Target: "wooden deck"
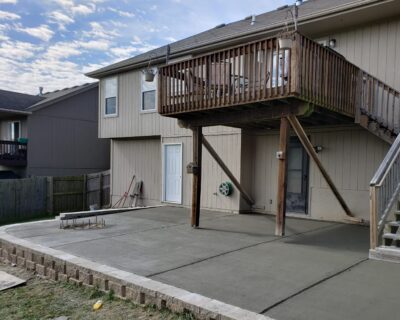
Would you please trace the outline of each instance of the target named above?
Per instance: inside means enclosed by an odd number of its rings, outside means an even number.
[[[0,141],[0,165],[5,166],[16,167],[27,166],[27,144],[14,141]]]
[[[240,123],[217,121],[218,117],[223,118],[229,113],[240,115],[236,119],[241,119],[240,111],[245,111],[244,115],[249,116],[249,112],[255,113],[254,122],[246,121],[247,125],[257,126],[257,119],[273,119],[275,114],[282,114],[283,109],[309,119],[310,124],[321,121],[332,123],[358,120],[360,114],[365,114],[391,130],[399,132],[400,122],[400,93],[347,61],[344,57],[332,50],[324,47],[296,32],[291,49],[280,49],[277,37],[257,41],[206,54],[160,67],[158,85],[158,111],[162,115],[189,121],[198,120],[200,115],[204,122],[197,125],[210,125],[223,124],[241,127]],[[296,109],[301,109],[302,112],[295,113]],[[225,116],[218,116],[221,111]]]

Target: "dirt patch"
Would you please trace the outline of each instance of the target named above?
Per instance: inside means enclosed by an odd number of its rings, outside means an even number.
[[[0,319],[53,319],[58,317],[65,316],[70,320],[77,319],[134,319],[177,320],[186,320],[193,319],[191,315],[187,314],[175,314],[167,310],[159,310],[154,307],[143,307],[127,300],[122,300],[114,297],[113,293],[104,293],[95,289],[75,286],[71,284],[50,281],[40,278],[33,273],[17,267],[13,267],[0,263],[0,270],[16,276],[23,279],[27,280],[26,285],[6,290],[0,293]],[[104,304],[100,310],[93,311],[92,307],[100,298]]]

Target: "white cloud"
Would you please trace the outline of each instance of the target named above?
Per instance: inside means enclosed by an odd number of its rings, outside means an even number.
[[[84,31],[82,34],[87,37],[100,38],[107,39],[111,39],[116,37],[119,36],[118,32],[114,30],[110,30],[109,28],[105,28],[101,23],[94,21],[93,21],[89,23],[91,28],[89,31]]]
[[[131,12],[120,10],[110,7],[108,7],[108,10],[112,12],[116,13],[122,17],[126,17],[130,18],[135,16],[135,14]]]
[[[77,44],[72,42],[59,42],[55,44],[50,46],[49,46],[45,54],[44,53],[44,58],[54,61],[56,60],[60,60],[68,58],[72,56],[77,56],[81,54],[81,52],[79,49]]]
[[[132,44],[141,44],[142,42],[141,38],[139,36],[135,35],[133,36],[133,40]]]
[[[11,58],[16,61],[22,61],[28,58],[30,58],[34,56],[35,52],[39,50],[36,46],[32,44],[27,42],[17,41],[10,41],[6,40],[0,44],[0,57],[7,58],[5,57]]]
[[[138,50],[136,47],[132,46],[127,46],[123,47],[116,47],[112,48],[109,50],[114,57],[119,60],[127,59],[128,58],[132,56],[133,54],[138,52]]]
[[[67,25],[75,22],[74,19],[69,16],[65,14],[60,11],[54,11],[47,14],[47,15],[49,18],[49,22],[58,24],[58,25],[61,30],[65,30],[66,29],[65,26]]]
[[[0,10],[0,20],[16,20],[22,18],[19,15],[14,13]]]
[[[79,5],[74,6],[70,8],[71,12],[75,15],[75,14],[88,15],[94,12],[95,12],[95,6],[94,4],[86,5],[79,4]]]
[[[0,0],[0,4],[16,4],[17,2],[17,0]]]
[[[121,23],[123,22],[113,20],[109,20],[110,23],[114,26],[118,28],[126,28],[129,26],[125,23]]]
[[[93,3],[81,4],[77,4],[72,0],[52,0],[56,3],[69,13],[73,15],[88,15],[95,12],[97,6]]]
[[[79,42],[79,44],[80,46],[85,49],[98,50],[107,50],[109,47],[110,43],[106,40],[100,39],[102,40],[95,40],[84,42],[85,41]]]
[[[165,37],[164,39],[169,42],[175,42],[178,40],[173,37]]]
[[[42,40],[45,41],[49,41],[52,37],[54,35],[54,31],[53,31],[46,25],[41,25],[37,27],[31,27],[25,28],[20,25],[18,25],[15,30],[21,32],[26,33],[32,36]]]

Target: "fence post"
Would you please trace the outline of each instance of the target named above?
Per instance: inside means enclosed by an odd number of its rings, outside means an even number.
[[[46,203],[47,209],[47,213],[49,214],[53,214],[54,204],[54,190],[53,177],[47,177],[47,205]]]
[[[83,194],[83,209],[81,210],[85,211],[86,210],[87,198],[87,176],[85,173],[83,176],[83,192],[82,190]]]
[[[103,206],[103,173],[101,173],[103,172],[99,173],[99,208],[102,208]]]

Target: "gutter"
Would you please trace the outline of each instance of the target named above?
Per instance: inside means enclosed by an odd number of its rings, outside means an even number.
[[[229,45],[233,45],[241,43],[245,40],[266,34],[279,32],[285,24],[281,22],[279,22],[257,30],[247,32],[238,36],[229,38],[217,38],[211,43],[201,45],[193,49],[189,48],[183,49],[174,53],[170,54],[169,58],[172,59],[178,58],[184,55],[193,54],[210,50],[214,50]],[[313,14],[305,15],[301,16],[298,22],[299,26],[315,21],[323,19],[329,16],[355,10],[358,10],[362,8],[379,4],[395,2],[395,0],[361,0],[341,5],[331,9],[323,10]],[[148,59],[143,61],[103,71],[93,71],[85,74],[86,76],[99,79],[100,78],[122,72],[145,67],[148,63]],[[165,55],[151,60],[155,64],[160,64],[165,63]]]
[[[12,113],[14,114],[29,115],[33,113],[29,111],[16,110],[1,108],[0,107],[0,112]]]

